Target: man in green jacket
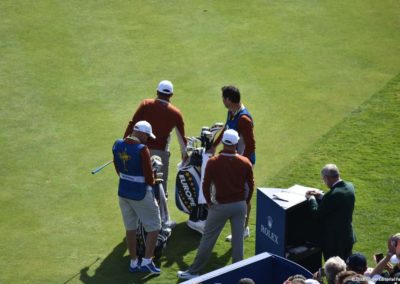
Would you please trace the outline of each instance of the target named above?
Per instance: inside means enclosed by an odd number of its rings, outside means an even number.
[[[333,256],[338,256],[345,260],[352,254],[352,249],[356,239],[352,224],[352,218],[355,202],[355,191],[352,183],[344,181],[340,178],[339,170],[335,164],[326,164],[321,171],[321,176],[329,190],[325,195],[313,190],[306,193],[310,206],[316,216],[319,226],[321,246],[325,261]]]

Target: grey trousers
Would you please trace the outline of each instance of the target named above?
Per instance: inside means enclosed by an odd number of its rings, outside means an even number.
[[[160,157],[162,161],[163,165],[161,171],[163,174],[163,186],[166,197],[167,199],[168,197],[168,192],[167,187],[168,179],[168,175],[170,152],[166,151],[158,150],[151,149],[153,150],[150,150],[150,154],[151,156],[156,155]]]
[[[189,268],[189,272],[193,274],[198,274],[206,265],[208,260],[212,253],[213,248],[223,228],[228,220],[230,221],[232,238],[232,262],[242,261],[244,252],[243,245],[243,239],[244,229],[243,231],[245,220],[247,207],[245,201],[238,202],[223,204],[218,204],[212,205],[209,209],[205,227],[195,259],[193,263]]]

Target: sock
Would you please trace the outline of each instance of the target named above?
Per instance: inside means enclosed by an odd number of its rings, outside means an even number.
[[[131,259],[130,264],[131,267],[134,267],[138,265],[138,259],[137,258],[134,260]]]
[[[152,262],[152,258],[143,258],[142,261],[142,265],[144,265],[148,264]]]

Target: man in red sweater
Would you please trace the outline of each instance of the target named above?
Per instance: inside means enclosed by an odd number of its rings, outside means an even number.
[[[167,188],[168,176],[169,160],[170,154],[169,149],[170,135],[173,129],[175,128],[182,155],[182,159],[187,159],[186,148],[187,141],[185,137],[185,133],[183,117],[181,111],[170,103],[170,100],[174,93],[172,83],[167,80],[162,80],[157,87],[157,99],[146,99],[142,101],[132,118],[127,127],[124,135],[124,139],[132,133],[132,129],[136,122],[143,120],[148,121],[151,125],[156,138],[147,143],[151,156],[156,155],[160,156],[163,164],[161,171],[163,174],[163,187],[166,195],[168,198],[168,192]]]
[[[239,139],[238,133],[233,128],[225,131],[222,138],[223,148],[219,155],[210,158],[206,166],[202,189],[209,208],[203,235],[194,261],[187,271],[178,271],[178,277],[182,279],[190,279],[198,276],[199,272],[205,267],[215,244],[219,236],[227,221],[229,220],[231,224],[232,244],[232,258],[234,263],[243,259],[243,230],[245,222],[247,207],[246,205],[250,203],[254,189],[254,183],[252,165],[248,158],[237,154],[236,149]]]

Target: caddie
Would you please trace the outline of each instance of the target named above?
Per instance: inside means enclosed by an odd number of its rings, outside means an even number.
[[[129,269],[132,272],[149,272],[153,274],[158,274],[162,271],[155,266],[152,259],[157,240],[158,235],[161,228],[161,221],[159,208],[152,191],[152,187],[155,182],[151,165],[150,152],[146,144],[149,138],[154,139],[156,138],[152,131],[151,125],[146,121],[139,121],[134,125],[132,134],[122,139],[118,139],[114,144],[112,149],[114,158],[113,159],[116,171],[119,176],[119,184],[118,188],[119,204],[121,211],[126,232],[127,247],[131,258]],[[138,259],[136,249],[137,242],[136,237],[136,233],[139,219],[140,219],[147,233],[145,255],[141,262]]]
[[[236,149],[238,153],[248,158],[254,167],[256,160],[255,148],[256,149],[254,133],[254,124],[253,119],[247,108],[242,104],[240,91],[237,87],[230,85],[221,87],[222,95],[222,101],[224,105],[228,110],[227,117],[224,129],[215,141],[209,152],[214,155],[217,147],[221,141],[223,135],[226,130],[231,129],[235,130],[238,132],[240,139]],[[244,230],[244,238],[250,237],[249,221],[251,206],[249,202],[247,209],[247,215]],[[225,239],[230,242],[233,236],[229,235]]]

